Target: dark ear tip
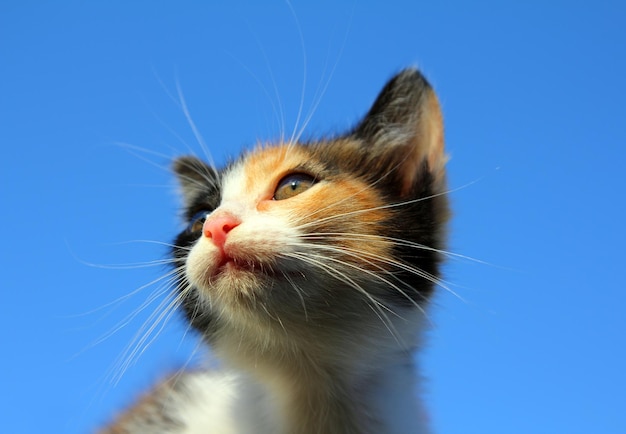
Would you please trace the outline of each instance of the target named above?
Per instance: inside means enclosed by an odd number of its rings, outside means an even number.
[[[195,171],[194,168],[197,168],[200,162],[197,158],[190,156],[182,156],[176,158],[172,163],[172,168],[175,173],[180,175],[187,173],[191,171]]]
[[[414,67],[410,67],[400,71],[391,81],[401,85],[404,84],[414,88],[418,88],[433,89],[426,77],[422,74],[420,70]]]
[[[403,126],[413,129],[413,123],[417,118],[424,103],[432,99],[434,92],[428,81],[417,68],[410,67],[400,71],[387,82],[381,91],[367,114],[352,133],[361,138],[374,138],[380,133],[386,134],[387,130]]]

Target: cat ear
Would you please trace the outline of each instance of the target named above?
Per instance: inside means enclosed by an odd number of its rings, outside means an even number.
[[[444,151],[443,124],[440,107],[435,93],[423,75],[417,69],[406,69],[390,80],[380,93],[370,110],[354,131],[353,136],[362,141],[374,166],[383,172],[378,176],[391,176],[400,183],[402,195],[407,195],[424,170],[430,171],[435,188],[445,189],[445,173],[444,168],[447,158]]]
[[[191,156],[184,156],[176,159],[173,163],[173,169],[177,176],[180,185],[185,206],[189,206],[197,199],[200,194],[205,194],[219,189],[219,177],[216,170],[199,159]]]

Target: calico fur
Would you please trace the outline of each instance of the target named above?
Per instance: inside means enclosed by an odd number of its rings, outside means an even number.
[[[418,380],[413,353],[421,346],[428,302],[439,279],[448,210],[442,116],[434,91],[418,70],[407,68],[388,82],[362,121],[345,135],[306,143],[282,142],[260,145],[220,171],[191,156],[178,158],[173,165],[181,186],[185,219],[190,226],[177,236],[172,254],[177,268],[177,299],[185,316],[225,366],[224,371],[201,370],[179,373],[163,382],[102,432],[120,434],[146,432],[191,433],[275,433],[298,434],[327,433],[391,433],[428,432],[428,424],[416,394]]]

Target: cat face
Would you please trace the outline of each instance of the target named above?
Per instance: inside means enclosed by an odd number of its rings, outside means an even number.
[[[405,70],[387,84],[366,116],[354,130],[338,138],[308,143],[265,144],[245,154],[237,161],[219,172],[192,156],[178,159],[174,166],[182,187],[188,226],[177,238],[173,253],[181,270],[179,286],[183,306],[191,323],[210,340],[228,330],[266,329],[269,337],[277,329],[289,328],[289,334],[314,339],[311,329],[330,334],[353,333],[355,327],[388,327],[389,315],[401,316],[404,311],[420,311],[428,299],[436,282],[448,211],[445,190],[443,138],[440,110],[435,95],[425,79],[416,70]]]

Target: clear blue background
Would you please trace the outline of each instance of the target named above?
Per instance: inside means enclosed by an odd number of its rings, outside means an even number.
[[[439,93],[445,117],[454,212],[449,250],[483,261],[450,261],[445,274],[459,298],[442,290],[430,312],[434,328],[421,359],[427,380],[425,397],[437,433],[626,433],[626,289],[624,284],[626,127],[626,10],[620,2],[503,2],[336,1],[284,1],[252,2],[78,1],[44,2],[8,0],[0,4],[0,144],[2,271],[0,312],[2,433],[86,433],[104,421],[142,389],[188,361],[196,342],[176,316],[162,319],[132,358],[124,352],[164,300],[158,284],[142,287],[168,272],[166,267],[106,267],[166,258],[166,247],[139,240],[170,241],[179,228],[174,181],[167,168],[172,156],[202,151],[179,103],[177,85],[182,91],[192,117],[218,164],[259,139],[271,139],[295,127],[300,106],[311,116],[306,135],[333,133],[349,127],[365,112],[386,80],[405,65],[420,65]],[[158,295],[144,310],[139,309],[153,293]],[[123,370],[116,360],[133,362]]]

